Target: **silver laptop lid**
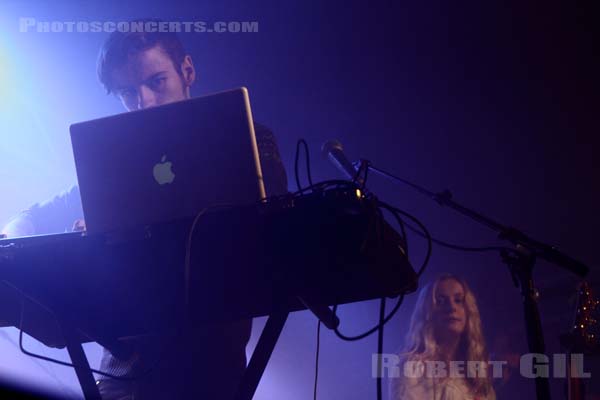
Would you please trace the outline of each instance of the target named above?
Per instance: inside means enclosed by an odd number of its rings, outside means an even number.
[[[70,127],[72,143],[84,214],[88,231],[94,233],[162,222],[193,216],[207,207],[225,204],[247,204],[265,198],[265,193],[247,88],[240,88],[228,91],[142,110],[75,124]]]

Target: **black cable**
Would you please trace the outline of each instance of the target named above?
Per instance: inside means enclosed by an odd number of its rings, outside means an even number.
[[[363,333],[355,336],[347,336],[340,331],[338,326],[334,330],[335,334],[341,339],[347,341],[356,341],[361,340],[371,335],[382,328],[395,314],[403,302],[404,294],[400,294],[398,301],[392,310],[389,315],[388,315],[374,327]],[[380,208],[386,209],[391,213],[392,213],[402,226],[403,222],[398,214],[403,214],[405,215],[417,223],[422,229],[425,235],[430,236],[424,225],[415,217],[407,213],[397,209],[385,203],[378,201],[376,205]],[[430,241],[428,241],[428,247],[426,256],[418,274],[422,274],[426,267],[430,259],[432,246]],[[337,313],[338,305],[334,305],[333,310],[335,316]],[[404,234],[405,236],[405,231],[403,229]]]
[[[486,246],[474,247],[457,245],[433,238],[425,228],[423,224],[419,222],[416,218],[405,212],[387,204],[380,202],[382,208],[386,209],[392,213],[401,227],[401,229],[404,229],[404,225],[414,233],[428,241],[428,255],[426,258],[427,262],[419,269],[418,275],[421,276],[428,261],[431,252],[430,245],[431,242],[444,247],[459,251],[472,252],[506,251],[514,253],[516,250],[512,248],[500,246]],[[420,230],[405,222],[396,214],[396,212],[407,216],[420,225]]]
[[[25,304],[22,299],[21,308],[21,312],[19,326],[19,347],[22,352],[27,355],[42,360],[60,365],[78,369],[88,369],[87,367],[80,366],[70,363],[55,359],[30,352],[24,348],[23,343],[23,331],[22,326],[23,324]],[[136,380],[142,377],[151,371],[151,369],[157,364],[155,364],[138,376],[132,377],[128,377],[115,375],[91,368],[88,370],[93,373],[117,380],[129,381]]]
[[[293,196],[299,196],[309,191],[313,191],[321,190],[321,191],[328,187],[346,188],[352,190],[359,188],[358,186],[350,181],[346,180],[329,180],[314,184],[308,187],[303,188],[297,191],[292,193]]]
[[[55,381],[58,386],[60,386],[60,390],[65,393],[66,396],[68,392],[69,398],[75,398],[78,396],[73,389],[67,386],[64,382],[60,380],[56,374],[54,369],[49,369],[46,365],[35,359],[31,360],[51,378]],[[18,343],[8,334],[4,331],[0,330],[0,336],[3,336],[5,340],[17,348],[19,347]]]
[[[47,357],[27,351],[23,346],[23,330],[20,330],[19,337],[19,346],[21,351],[25,354],[32,357],[64,366],[80,369],[86,369],[82,366],[78,366],[72,363],[65,362],[55,359]],[[112,375],[112,374],[89,368],[91,372],[117,380],[129,380],[131,379],[122,376]]]
[[[76,365],[72,363],[65,362],[30,352],[23,347],[23,330],[22,330],[24,315],[24,302],[22,302],[19,326],[19,349],[25,354],[32,357],[56,364],[73,368],[83,369],[87,369],[86,367]],[[117,380],[126,381],[135,381],[149,374],[160,361],[161,356],[148,368],[141,373],[135,376],[121,376],[112,374],[91,368],[88,370],[93,373]],[[207,207],[197,214],[189,234],[188,242],[188,246],[186,249],[186,271],[189,269],[189,259],[191,255],[190,250],[191,237],[193,233],[196,224],[199,218],[206,213],[209,209],[224,208],[232,207],[232,205],[219,205],[217,206]],[[187,297],[188,276],[188,272],[186,272],[186,296]]]
[[[19,346],[22,353],[29,356],[49,362],[72,368],[81,369],[86,369],[93,373],[113,379],[121,381],[136,381],[146,376],[157,366],[168,349],[168,347],[166,347],[155,361],[147,368],[139,374],[133,376],[117,375],[112,374],[99,370],[76,365],[76,364],[65,362],[33,353],[25,349],[23,345],[23,330],[19,328]]]
[[[398,223],[403,231],[405,226],[417,235],[443,247],[444,247],[459,251],[472,252],[506,251],[513,252],[517,251],[514,249],[509,247],[499,246],[463,246],[449,243],[442,240],[431,237],[431,235],[427,236],[421,231],[399,218],[388,208],[387,208],[396,218]]]
[[[407,258],[409,254],[408,243],[408,238],[406,232],[405,226],[406,224],[405,223],[399,215],[393,211],[385,207],[380,207],[386,209],[389,213],[393,215],[397,222],[400,228],[401,232],[402,239],[404,243],[405,248],[403,249],[406,256]]]
[[[473,252],[506,251],[515,253],[517,250],[512,248],[500,246],[487,246],[473,247],[457,245],[445,242],[439,239],[431,238],[432,242],[440,246],[448,248],[459,251],[469,252]],[[409,227],[410,230],[413,227]]]
[[[408,237],[406,233],[406,230],[404,221],[398,216],[397,215],[397,220],[399,225],[404,242],[404,249],[406,257],[409,257],[409,252]]]
[[[386,299],[383,297],[380,304],[379,323],[378,343],[377,350],[378,357],[377,358],[377,376],[376,380],[377,390],[377,399],[382,400],[382,359],[383,349],[384,329],[385,305]]]
[[[364,174],[363,183],[361,189],[363,191],[365,190],[369,172],[369,162],[367,161],[365,161],[365,170]]]
[[[316,348],[315,369],[314,387],[313,396],[313,400],[317,400],[317,390],[318,376],[319,364],[320,342],[320,334],[321,322],[322,321],[318,320],[317,327],[317,335]]]
[[[310,186],[314,186],[313,185],[310,162],[309,152],[309,148],[307,142],[303,139],[301,140],[304,145],[306,162],[306,169],[307,177]]]
[[[297,187],[297,190],[300,191],[302,190],[302,187],[300,183],[299,174],[299,163],[300,145],[300,141],[298,141],[296,145],[295,157],[294,168],[294,174]]]
[[[223,204],[221,205],[216,205],[205,208],[196,215],[189,233],[186,248],[184,268],[184,285],[186,306],[189,306],[189,286],[190,270],[191,248],[191,243],[195,227],[198,221],[207,211],[216,209],[233,207],[235,205],[229,204]],[[22,328],[24,315],[24,302],[22,302],[21,314],[19,326],[19,346],[21,351],[26,355],[46,361],[69,367],[81,369],[88,369],[87,367],[79,366],[72,363],[65,362],[30,352],[23,347],[23,332]],[[160,361],[162,357],[162,353],[154,363],[140,374],[132,377],[122,376],[112,374],[91,368],[88,370],[94,373],[100,375],[117,380],[126,381],[135,381],[149,374]]]
[[[307,142],[303,139],[299,139],[296,146],[295,160],[294,167],[296,184],[299,191],[303,188],[300,183],[299,172],[299,164],[300,148],[301,144],[304,148],[305,154],[306,169],[307,177],[309,184],[309,186],[313,186],[312,176],[311,174],[310,163],[309,150]]]
[[[378,330],[382,324],[377,324],[376,326],[364,333],[356,336],[347,336],[342,333],[337,326],[334,330],[334,333],[341,339],[345,341],[356,341],[361,340],[369,336]],[[399,296],[398,301],[391,312],[385,317],[383,321],[383,325],[389,322],[396,313],[402,303],[404,298],[404,294]],[[337,311],[338,305],[334,305],[333,309],[333,313],[337,316]]]
[[[516,252],[516,250],[512,248],[508,247],[498,246],[464,246],[453,244],[443,241],[439,239],[431,238],[432,242],[440,246],[448,248],[459,251],[470,252],[480,252],[499,251],[503,251]],[[419,232],[413,228],[410,224],[406,224],[408,228],[416,234],[421,236]]]
[[[423,273],[430,259],[432,251],[432,241],[431,236],[426,228],[422,222],[412,215],[406,212],[380,201],[379,202],[379,206],[391,212],[395,216],[398,221],[402,219],[396,214],[401,214],[407,217],[416,223],[419,227],[421,231],[423,236],[427,241],[427,250],[425,258],[421,266],[417,271],[417,276],[420,277]]]
[[[443,200],[447,200],[451,198],[451,194],[448,190],[438,193],[432,192],[409,181],[377,168],[373,167],[371,163],[368,163],[368,169],[371,169],[375,172],[388,178],[404,184],[431,198],[443,206],[444,204]],[[417,230],[409,224],[406,225],[415,233],[441,246],[460,251],[473,252],[502,251],[515,252],[517,251],[513,248],[500,246],[482,246],[476,247],[456,245],[437,239],[430,237],[425,237]],[[473,212],[469,214],[473,219]],[[480,219],[476,218],[479,222],[483,222]],[[489,224],[485,223],[484,224],[489,226]]]

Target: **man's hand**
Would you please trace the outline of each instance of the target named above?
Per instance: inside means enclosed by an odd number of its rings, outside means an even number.
[[[85,221],[82,219],[77,219],[74,223],[72,229],[73,232],[82,232],[86,230],[86,228]]]

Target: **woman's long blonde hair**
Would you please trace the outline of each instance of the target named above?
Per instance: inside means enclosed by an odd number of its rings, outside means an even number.
[[[422,288],[420,292],[412,315],[403,350],[400,354],[404,360],[424,361],[429,360],[441,360],[442,354],[436,341],[433,322],[433,314],[436,303],[436,293],[439,283],[446,280],[454,280],[462,286],[464,293],[464,303],[466,314],[466,325],[459,344],[458,355],[460,361],[482,361],[487,363],[489,359],[481,326],[481,320],[475,296],[465,281],[457,276],[445,274]],[[474,394],[486,396],[492,392],[491,378],[488,373],[485,378],[477,378],[475,366],[471,363],[471,374],[469,374],[469,364],[465,365],[467,376],[467,383]]]

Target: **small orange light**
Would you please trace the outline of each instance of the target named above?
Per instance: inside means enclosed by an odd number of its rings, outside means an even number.
[[[362,194],[360,189],[356,189],[356,195],[358,199],[361,199],[362,198]]]

